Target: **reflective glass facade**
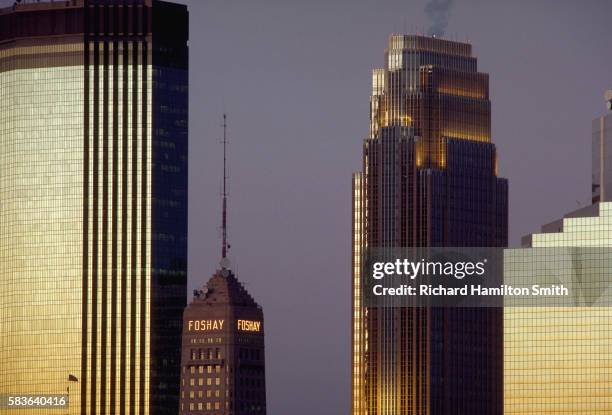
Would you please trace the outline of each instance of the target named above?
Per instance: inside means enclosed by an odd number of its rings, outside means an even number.
[[[353,359],[352,414],[384,415],[407,414],[499,414],[502,410],[502,315],[500,310],[389,308],[364,307],[362,302],[361,265],[364,248],[424,246],[505,246],[507,242],[507,181],[497,177],[497,154],[490,136],[490,103],[488,95],[488,75],[477,71],[477,63],[469,44],[422,36],[392,35],[385,53],[385,68],[373,70],[373,85],[370,103],[370,133],[363,146],[363,170],[353,176]]]
[[[504,309],[504,414],[540,415],[547,414],[612,414],[612,308],[592,306],[588,307],[508,307]],[[526,246],[535,248],[550,247],[612,247],[612,203],[600,203],[569,214],[561,220],[544,226],[543,233],[532,234],[523,241]],[[585,261],[580,264],[584,280],[583,284],[587,285],[591,267],[601,267],[600,263],[595,256],[592,261]],[[533,259],[541,263],[549,262],[551,267],[556,267],[558,258],[552,250],[541,250],[545,255]],[[599,297],[603,293],[591,291],[592,297]],[[590,290],[583,290],[583,294],[588,294]]]
[[[17,5],[0,11],[0,70],[2,121],[0,125],[2,228],[0,251],[5,265],[0,278],[1,294],[0,393],[65,393],[69,387],[69,414],[177,414],[179,388],[181,315],[186,299],[187,218],[187,8],[163,2],[134,0],[118,4],[108,1],[79,1]],[[79,381],[67,382],[70,374]]]
[[[10,46],[0,45],[0,259],[2,266],[0,275],[0,392],[41,393],[66,393],[68,373],[80,374],[81,318],[83,191],[83,87],[83,67],[75,64],[82,59],[83,42],[66,39],[63,43],[51,45],[21,42]],[[39,67],[38,63],[46,57],[66,53],[70,55],[55,59],[55,66]],[[78,408],[79,392],[70,394]]]

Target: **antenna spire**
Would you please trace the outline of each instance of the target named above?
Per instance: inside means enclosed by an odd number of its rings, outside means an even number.
[[[222,237],[221,266],[226,269],[228,265],[227,256],[228,245],[227,238],[227,169],[227,118],[226,114],[223,114],[223,177],[222,200]]]

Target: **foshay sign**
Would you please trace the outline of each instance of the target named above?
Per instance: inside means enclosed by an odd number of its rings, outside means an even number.
[[[188,320],[188,331],[218,331],[223,330],[224,326],[224,319],[204,319],[202,320]],[[241,331],[257,332],[261,332],[261,322],[259,321],[248,320],[238,319],[236,328]]]
[[[224,325],[224,319],[215,319],[213,320],[188,320],[188,331],[209,331],[222,330]]]
[[[260,331],[261,323],[260,321],[242,320],[237,320],[237,326],[238,330],[245,331],[259,332]]]

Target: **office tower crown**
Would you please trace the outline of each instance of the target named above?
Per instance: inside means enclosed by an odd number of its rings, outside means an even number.
[[[223,269],[216,272],[208,281],[204,289],[195,291],[194,294],[194,300],[192,304],[197,305],[210,305],[225,304],[229,305],[261,308],[259,306],[230,269]]]
[[[414,35],[391,35],[385,53],[384,68],[374,69],[372,73],[372,91],[370,99],[370,125],[368,138],[376,139],[388,134],[382,130],[398,126],[419,139],[416,156],[419,167],[447,168],[447,140],[458,140],[491,143],[491,131],[488,74],[478,72],[477,59],[473,56],[470,44],[437,38]]]

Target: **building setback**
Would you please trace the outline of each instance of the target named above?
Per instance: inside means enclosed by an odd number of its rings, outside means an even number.
[[[229,415],[266,414],[264,328],[263,311],[229,269],[223,267],[210,278],[203,290],[197,291],[193,300],[184,311],[183,326],[180,414],[184,415],[208,413],[218,415],[222,414]]]
[[[353,175],[353,201],[352,414],[357,415],[378,415],[501,414],[503,403],[502,388],[502,312],[494,309],[457,309],[377,308],[363,306],[362,264],[368,248],[431,246],[435,247],[502,246],[507,245],[507,180],[497,177],[497,158],[495,145],[491,141],[491,126],[488,75],[479,71],[470,44],[417,35],[391,35],[383,68],[373,70],[370,104],[370,132],[363,145],[363,170]]]
[[[186,303],[187,239],[187,206],[188,16],[186,6],[151,0],[100,1],[72,0],[68,1],[24,3],[0,10],[0,237],[0,292],[2,341],[0,345],[0,393],[64,394],[69,386],[70,407],[60,412],[71,414],[177,414],[180,378],[180,340],[183,309]]]

